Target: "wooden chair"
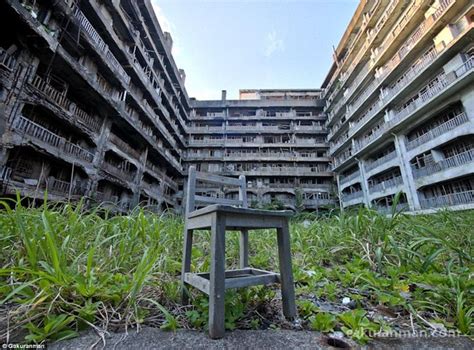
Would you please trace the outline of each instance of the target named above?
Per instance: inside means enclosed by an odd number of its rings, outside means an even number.
[[[182,304],[188,304],[188,293],[185,287],[186,283],[209,295],[209,333],[211,338],[222,338],[225,332],[224,321],[224,298],[226,289],[269,284],[279,282],[281,286],[284,316],[288,318],[296,317],[295,298],[290,246],[290,238],[288,218],[292,215],[292,211],[275,211],[252,209],[248,208],[246,194],[246,181],[243,175],[238,179],[197,172],[194,167],[190,167],[188,181],[185,214],[184,245],[181,280],[182,288]],[[249,267],[248,262],[248,231],[256,229],[276,229],[277,235],[280,274]],[[211,229],[211,260],[209,273],[190,273],[193,230]],[[240,239],[240,270],[225,270],[225,230],[237,230],[241,232]],[[239,187],[239,199],[216,198],[196,195],[196,180],[215,184]],[[209,205],[195,211],[196,203],[205,203]]]

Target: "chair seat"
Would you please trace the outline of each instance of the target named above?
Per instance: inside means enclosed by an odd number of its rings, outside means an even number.
[[[226,205],[214,204],[205,207],[201,209],[196,210],[188,214],[188,218],[193,218],[215,212],[229,213],[234,214],[245,215],[249,215],[281,217],[289,217],[293,215],[293,212],[288,210],[277,210],[279,211],[271,210],[256,209],[250,208],[245,208],[233,206]]]

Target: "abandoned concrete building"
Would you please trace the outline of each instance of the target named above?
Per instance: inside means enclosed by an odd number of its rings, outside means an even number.
[[[234,176],[245,174],[247,181],[248,199],[254,206],[278,203],[285,207],[294,209],[303,208],[313,210],[335,204],[332,187],[333,177],[330,169],[326,139],[327,135],[325,124],[326,118],[323,112],[322,90],[240,90],[240,100],[227,100],[225,90],[220,101],[201,101],[191,100],[189,141],[186,160],[199,170]],[[236,190],[224,193],[218,189],[208,188],[199,188],[202,195],[238,197]]]
[[[149,0],[56,0],[4,0],[0,4],[2,30],[0,36],[0,196],[13,196],[18,190],[22,196],[42,201],[47,190],[49,200],[58,201],[86,199],[86,203],[98,203],[124,213],[138,204],[158,212],[168,209],[180,210],[184,194],[183,185],[189,164],[203,171],[235,176],[247,175],[249,201],[256,206],[276,202],[287,208],[315,210],[340,205],[343,209],[365,204],[388,212],[396,193],[402,193],[399,205],[414,211],[445,207],[460,209],[474,207],[474,164],[473,3],[468,0],[362,0],[334,54],[335,60],[321,89],[241,90],[239,100],[227,100],[225,90],[220,100],[201,101],[188,97],[185,87],[185,72],[177,68],[171,52],[173,42],[170,34],[162,31]],[[201,187],[201,195],[232,197],[237,194],[225,188]]]
[[[177,69],[171,54],[172,38],[161,30],[149,1],[54,1],[5,0],[1,2],[2,30],[0,36],[1,112],[0,127],[2,138],[0,156],[0,170],[3,193],[13,194],[19,189],[22,196],[41,199],[46,189],[51,200],[77,199],[83,196],[93,201],[113,204],[114,208],[125,211],[140,203],[157,210],[178,206],[178,182],[182,177],[182,155],[185,149],[189,101],[184,88],[184,72]]]
[[[323,85],[326,92],[330,151],[333,162],[332,170],[336,173],[341,205],[345,208],[364,204],[382,211],[389,211],[396,193],[402,193],[398,206],[417,211],[446,207],[465,209],[474,207],[474,33],[473,29],[474,11],[473,2],[468,0],[393,0],[389,1],[362,1],[359,6],[335,53],[335,62]]]

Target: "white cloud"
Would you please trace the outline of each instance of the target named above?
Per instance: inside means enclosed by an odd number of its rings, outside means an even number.
[[[157,0],[153,0],[152,3],[153,8],[155,12],[155,14],[158,20],[162,30],[168,32],[172,33],[173,32],[175,27],[174,26],[171,22],[165,15],[162,10],[160,6],[158,5]]]
[[[265,42],[264,53],[266,57],[269,57],[278,52],[282,52],[285,50],[285,46],[284,41],[275,30],[270,31],[272,32],[267,33],[265,40]]]
[[[152,5],[161,28],[163,32],[169,32],[173,38],[173,42],[172,53],[174,57],[178,57],[182,53],[182,49],[179,44],[179,40],[176,34],[176,28],[175,26],[164,13],[160,6],[158,4],[157,0],[152,0]]]

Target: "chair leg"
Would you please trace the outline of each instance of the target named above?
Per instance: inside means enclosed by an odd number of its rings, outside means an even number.
[[[181,276],[181,301],[183,305],[189,305],[189,296],[185,285],[184,278],[185,273],[190,272],[191,268],[192,243],[193,239],[193,230],[185,228],[184,231],[184,237],[183,256]]]
[[[225,218],[221,215],[215,214],[212,220],[211,235],[211,254],[209,296],[209,333],[211,338],[215,339],[222,338],[225,332],[225,323],[224,316],[225,312],[224,308],[225,290]]]
[[[296,317],[295,295],[292,268],[290,240],[290,234],[287,220],[285,220],[283,226],[277,230],[278,251],[280,270],[281,288],[283,307],[283,313],[286,318],[292,318]]]
[[[248,252],[248,229],[243,229],[241,230],[240,239],[240,261],[239,259],[240,264],[240,268],[243,269],[249,266],[248,257],[249,253]]]

